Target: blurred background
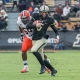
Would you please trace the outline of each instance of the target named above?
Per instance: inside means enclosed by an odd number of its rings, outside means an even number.
[[[0,0],[0,50],[20,50],[21,48],[20,34],[19,31],[18,27],[16,23],[17,19],[19,15],[22,10],[29,10],[31,14],[34,12],[35,8],[38,8],[38,10],[41,5],[48,5],[50,9],[50,13],[49,11],[50,16],[52,16],[55,20],[55,25],[59,31],[60,39],[60,40],[59,44],[56,44],[54,40],[55,35],[53,33],[52,29],[50,28],[48,28],[48,32],[50,35],[49,39],[47,41],[47,45],[44,49],[52,50],[56,49],[54,50],[71,50],[75,49],[80,50],[80,0]],[[52,33],[53,35],[51,35]]]

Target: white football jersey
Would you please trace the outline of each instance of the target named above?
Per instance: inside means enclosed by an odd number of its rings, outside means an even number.
[[[17,25],[22,28],[26,28],[26,25],[22,23],[20,16],[19,18],[18,16]]]
[[[31,29],[27,30],[26,27],[27,23],[26,25],[22,23],[20,16],[19,18],[18,16],[17,24],[19,27],[24,28],[24,30],[23,34],[29,38],[32,39],[33,30],[29,30]]]

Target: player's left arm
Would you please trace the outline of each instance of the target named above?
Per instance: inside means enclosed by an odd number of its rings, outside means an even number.
[[[22,28],[19,26],[20,33],[23,33],[23,28]]]
[[[32,29],[36,28],[36,25],[33,25],[34,20],[32,19],[27,23],[26,28],[27,29]]]
[[[55,27],[54,22],[54,18],[53,20],[52,18],[53,22],[51,20],[51,24],[50,27],[52,28],[56,35],[56,40],[55,38],[56,42],[57,43],[58,43],[60,38],[59,39],[59,34],[58,29]]]
[[[24,29],[19,26],[18,25],[20,33],[21,38],[20,36],[21,41],[23,41],[23,35],[24,37],[23,32]]]

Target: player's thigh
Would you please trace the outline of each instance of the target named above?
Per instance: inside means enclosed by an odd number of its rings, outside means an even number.
[[[32,40],[25,36],[23,41],[22,44],[22,51],[27,52],[32,46]]]
[[[39,39],[41,40],[37,40],[34,44],[33,42],[33,48],[32,46],[31,52],[35,52],[40,50],[40,49],[46,45],[46,39]]]

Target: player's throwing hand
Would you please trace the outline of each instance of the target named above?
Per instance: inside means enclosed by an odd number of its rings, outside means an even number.
[[[33,22],[33,26],[34,25],[37,27],[41,27],[42,23],[41,20],[37,20]]]

